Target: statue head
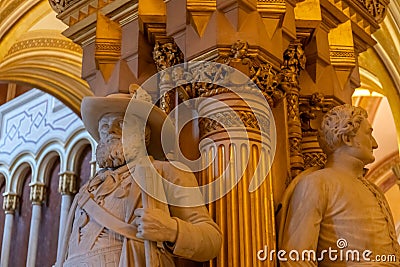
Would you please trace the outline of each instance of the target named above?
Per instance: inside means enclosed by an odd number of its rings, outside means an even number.
[[[114,112],[116,113],[107,113],[100,118],[98,130],[100,138],[96,150],[96,159],[100,168],[115,168],[125,164],[127,162],[134,161],[146,155],[146,148],[149,144],[151,131],[149,126],[145,124],[143,120],[136,116],[131,116],[130,119],[131,120],[129,129],[126,129],[126,134],[123,139],[122,135],[125,113]],[[145,126],[145,132],[141,131]],[[125,145],[122,144],[124,140]]]
[[[151,103],[151,97],[141,88],[136,87],[132,96],[128,94],[114,94],[104,97],[89,96],[83,99],[81,107],[82,119],[86,128],[93,138],[99,143],[96,152],[97,161],[100,167],[117,167],[122,165],[128,161],[147,155],[147,153],[157,159],[164,158],[164,153],[171,151],[175,143],[174,134],[174,126],[163,111]],[[161,144],[161,130],[164,126],[166,134],[172,140],[163,146]]]
[[[339,150],[345,151],[348,154],[357,158],[367,164],[372,163],[375,159],[372,151],[378,147],[376,141],[372,135],[372,128],[367,119],[368,116],[366,111],[360,107],[355,107],[345,103],[345,105],[337,106],[330,110],[323,118],[319,132],[319,141],[322,149],[328,156]]]

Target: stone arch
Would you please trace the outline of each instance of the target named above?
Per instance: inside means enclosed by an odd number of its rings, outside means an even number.
[[[54,163],[59,158],[61,166],[65,160],[65,152],[60,142],[55,140],[48,143],[42,147],[38,154],[37,159],[37,166],[38,166],[36,175],[32,177],[32,183],[37,182],[35,183],[47,184],[47,180],[49,176]]]
[[[96,159],[95,158],[95,152],[96,143],[92,137],[88,133],[85,129],[80,129],[80,130],[71,135],[70,139],[66,141],[66,163],[64,171],[72,171],[76,172],[78,167],[78,161],[81,154],[85,148],[89,145],[92,151],[92,160]]]
[[[35,173],[36,169],[36,163],[32,154],[28,153],[24,153],[16,157],[15,161],[11,164],[10,181],[9,186],[8,184],[5,193],[14,193],[18,195],[22,194],[21,193],[22,187],[24,183],[24,179],[29,171],[31,171],[32,175]]]
[[[61,35],[58,31],[52,30],[35,30],[26,33],[10,48],[0,66],[0,81],[29,84],[46,92],[52,95],[61,101],[69,107],[80,116],[80,104],[83,97],[92,94],[86,81],[81,78],[82,53],[81,48],[70,40]]]

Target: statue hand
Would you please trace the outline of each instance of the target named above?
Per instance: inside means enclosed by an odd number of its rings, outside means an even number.
[[[136,237],[147,240],[158,242],[165,242],[163,241],[175,242],[177,234],[177,222],[175,219],[171,218],[169,214],[162,210],[158,209],[149,209],[139,208],[134,211],[135,218],[133,223],[136,224],[138,231]]]

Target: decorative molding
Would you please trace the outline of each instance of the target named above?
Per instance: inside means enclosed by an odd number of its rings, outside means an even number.
[[[45,197],[46,188],[44,184],[39,184],[35,183],[37,184],[31,184],[30,187],[30,201],[35,205],[42,205],[40,204],[44,201]]]
[[[397,153],[396,163],[390,165],[391,167],[392,172],[395,174],[396,178],[396,183],[400,188],[400,161]]]
[[[33,39],[24,40],[14,43],[13,45],[7,53],[5,57],[9,57],[12,55],[20,53],[24,53],[28,50],[34,49],[51,48],[72,51],[81,54],[82,52],[81,47],[69,40],[65,39],[65,40],[58,38],[35,38]]]
[[[330,60],[332,65],[336,67],[342,66],[343,67],[352,68],[356,66],[356,55],[354,49],[354,47],[331,46],[330,47]]]
[[[19,202],[19,197],[17,194],[9,193],[5,195],[4,194],[3,204],[3,208],[6,214],[7,213],[14,213],[17,208],[18,208]]]
[[[95,48],[95,53],[94,57],[96,62],[96,66],[102,74],[105,81],[107,84],[113,72],[115,66],[120,59],[121,55],[122,35],[122,30],[118,22],[114,22],[106,16],[99,12],[97,15],[96,27]]]
[[[370,35],[376,31],[379,27],[379,23],[381,23],[386,15],[386,13],[389,2],[388,0],[328,0],[335,6],[352,21],[354,25],[356,25],[362,29],[366,34]]]
[[[392,174],[396,175],[397,178],[400,179],[397,175],[400,173],[396,172],[399,170],[400,163],[400,159],[398,151],[397,151],[392,154],[379,162],[378,165],[367,173],[366,178],[367,179],[374,183],[379,185],[383,182],[382,179],[383,178]]]
[[[76,193],[77,191],[77,177],[75,173],[74,172],[66,171],[66,172],[59,174],[59,184],[58,191],[63,195],[72,195]]]
[[[257,10],[260,14],[262,18],[270,18],[268,19],[274,18],[278,19],[282,18],[286,11],[286,1],[284,0],[257,0]]]
[[[187,0],[186,5],[190,22],[199,37],[202,37],[210,19],[212,15],[216,10],[217,5],[216,0]]]
[[[260,124],[264,133],[269,131],[270,125],[270,120],[269,120],[263,116],[259,116],[260,122],[259,122],[253,111],[238,110],[233,111],[229,111],[214,113],[209,115],[205,118],[203,117],[199,119],[200,139],[202,139],[214,132],[224,130],[225,128],[238,127],[244,127],[255,130],[260,131]]]
[[[49,0],[50,5],[53,9],[58,15],[58,16],[63,22],[69,26],[72,26],[86,18],[95,13],[100,9],[116,0]]]
[[[3,8],[0,12],[0,25],[4,20],[5,18],[11,14],[22,4],[27,0],[12,0],[14,1],[9,1],[9,3],[5,5],[4,10]]]

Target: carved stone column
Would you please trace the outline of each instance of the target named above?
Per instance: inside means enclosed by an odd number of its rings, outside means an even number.
[[[302,135],[299,108],[299,97],[300,89],[298,79],[301,70],[305,68],[305,58],[301,43],[295,42],[290,44],[288,48],[284,53],[283,58],[284,60],[281,69],[282,80],[281,81],[281,86],[286,93],[287,107],[287,116],[288,132],[290,155],[290,159],[291,177],[294,177],[304,169],[304,164],[301,151],[301,143]]]
[[[32,203],[32,210],[29,240],[27,259],[27,263],[26,266],[36,266],[36,260],[38,244],[39,230],[41,219],[41,205],[45,198],[45,192],[46,188],[44,184],[31,184],[30,199]]]
[[[57,258],[57,262],[59,262],[60,251],[60,247],[62,243],[62,238],[64,234],[66,221],[68,216],[69,210],[72,202],[73,196],[77,191],[77,178],[75,173],[67,171],[59,174],[59,186],[58,190],[62,196],[61,203],[60,222],[58,242]]]
[[[12,239],[12,234],[14,219],[14,213],[18,206],[19,202],[19,195],[9,193],[4,196],[3,204],[3,208],[5,212],[5,222],[4,227],[2,247],[1,254],[1,260],[0,265],[3,266],[9,266],[9,258]]]
[[[210,213],[221,228],[224,242],[220,255],[214,260],[210,262],[210,266],[275,266],[275,259],[262,261],[257,258],[257,252],[266,247],[270,250],[275,249],[276,245],[274,210],[271,175],[268,175],[268,165],[272,161],[270,151],[265,148],[270,146],[269,139],[262,139],[260,133],[260,127],[269,128],[272,114],[263,112],[268,105],[263,96],[243,92],[240,97],[234,93],[229,93],[222,90],[221,94],[211,95],[199,103],[198,108],[200,118],[200,133],[201,137],[200,148],[204,167],[208,167],[201,173],[200,184],[209,184],[218,180],[218,186],[205,193],[209,196],[224,195],[221,199],[210,203],[208,207]],[[256,181],[261,182],[257,190],[249,192],[250,185]],[[257,109],[262,121],[258,122],[251,108]],[[233,187],[225,196],[224,186]],[[245,131],[236,127],[242,123],[245,126]],[[227,104],[225,109],[215,103]],[[237,185],[234,185],[236,179],[240,179]],[[259,164],[259,170],[255,167]],[[242,97],[245,96],[246,103]]]

